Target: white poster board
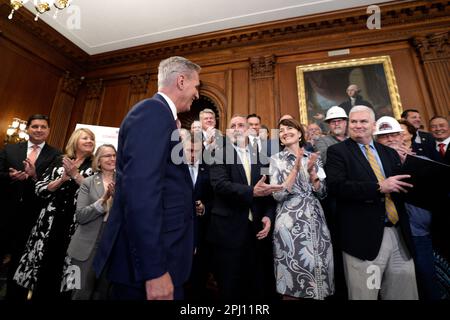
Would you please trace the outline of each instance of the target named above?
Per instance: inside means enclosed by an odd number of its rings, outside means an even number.
[[[119,128],[115,127],[98,126],[94,125],[80,124],[78,123],[75,128],[75,130],[79,128],[85,128],[89,129],[95,134],[96,146],[94,153],[98,146],[99,146],[103,144],[113,144],[117,151],[118,140]]]

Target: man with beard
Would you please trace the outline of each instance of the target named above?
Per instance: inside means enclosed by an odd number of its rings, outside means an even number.
[[[346,133],[347,129],[347,115],[344,109],[338,106],[334,106],[327,110],[326,117],[324,121],[329,125],[330,133],[317,139],[314,146],[314,151],[320,152],[320,156],[324,165],[326,164],[326,154],[328,147],[329,147],[346,139],[347,137]]]

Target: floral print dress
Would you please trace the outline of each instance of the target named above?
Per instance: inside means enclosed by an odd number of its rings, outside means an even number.
[[[306,168],[311,153],[305,151],[301,161],[302,165],[291,191],[284,190],[273,194],[274,198],[278,202],[274,227],[273,238],[274,262],[277,292],[284,295],[301,298],[311,298],[320,300],[334,293],[334,273],[333,254],[330,234],[319,199],[323,199],[326,195],[326,188],[324,180],[320,185],[320,189],[315,191],[309,179],[309,175]],[[270,184],[281,184],[285,182],[295,163],[296,156],[285,149],[271,157],[270,168]],[[316,163],[316,169],[321,180],[325,178],[320,159]]]
[[[41,209],[38,219],[32,229],[18,267],[13,278],[19,285],[34,291],[36,284],[45,286],[60,283],[62,275],[62,271],[67,248],[71,238],[76,228],[74,212],[75,213],[77,197],[79,186],[73,179],[64,182],[58,189],[53,192],[48,191],[47,188],[49,183],[61,177],[64,171],[61,157],[54,162],[47,170],[44,174],[41,180],[36,183],[36,192],[38,196],[48,200],[47,205]],[[93,174],[91,166],[91,161],[88,157],[79,168],[79,172],[83,177],[87,177]],[[42,269],[46,269],[45,273]]]

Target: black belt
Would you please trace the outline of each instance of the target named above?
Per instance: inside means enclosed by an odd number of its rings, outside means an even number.
[[[397,227],[398,225],[398,223],[394,224],[390,221],[388,220],[389,221],[385,222],[385,227]]]

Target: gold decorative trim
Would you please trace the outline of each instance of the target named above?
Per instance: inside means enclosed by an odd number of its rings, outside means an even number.
[[[376,64],[383,64],[383,67],[386,78],[388,88],[394,117],[398,119],[400,118],[402,111],[402,106],[393,68],[390,57],[388,56],[376,56],[378,57],[373,57],[345,60],[313,64],[296,66],[298,96],[299,100],[299,106],[300,122],[304,124],[308,124],[308,119],[305,87],[304,74],[305,72],[325,70]]]

